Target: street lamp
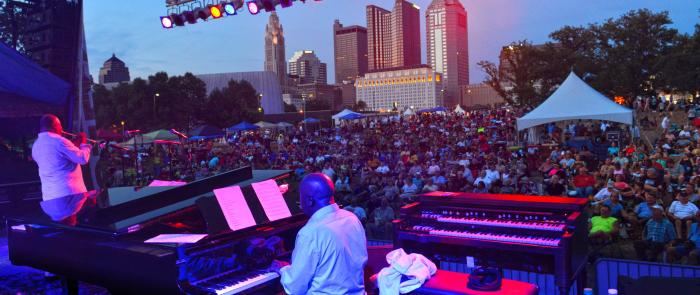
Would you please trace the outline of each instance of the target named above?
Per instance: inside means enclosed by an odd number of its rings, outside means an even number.
[[[160,94],[159,93],[155,93],[153,97],[153,117],[155,120],[156,116],[156,98],[160,96]]]

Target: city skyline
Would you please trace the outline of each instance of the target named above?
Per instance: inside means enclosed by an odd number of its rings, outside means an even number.
[[[91,74],[96,77],[103,62],[115,53],[130,67],[131,77],[145,77],[159,71],[165,71],[174,76],[188,72],[197,74],[242,71],[258,71],[263,69],[264,59],[264,31],[269,15],[264,12],[258,15],[250,15],[246,10],[233,17],[166,30],[159,25],[158,16],[165,14],[165,8],[161,1],[144,1],[127,0],[118,2],[85,2],[85,25]],[[667,10],[674,22],[673,27],[684,33],[692,32],[698,20],[698,8],[700,4],[689,0],[678,0],[661,3],[650,0],[630,2],[600,1],[573,1],[569,2],[525,0],[521,1],[496,0],[492,1],[461,1],[468,13],[470,83],[480,83],[485,75],[475,64],[481,60],[498,61],[498,55],[501,47],[513,41],[527,39],[535,44],[549,40],[548,34],[566,25],[577,26],[602,22],[609,18],[617,17],[632,9],[648,8],[655,12]],[[285,26],[286,48],[286,57],[299,50],[313,49],[322,61],[333,61],[333,21],[338,18],[344,25],[366,25],[365,7],[370,4],[388,8],[393,7],[394,0],[356,1],[339,1],[328,0],[319,2],[297,3],[289,9],[278,9],[279,21]],[[425,23],[421,20],[421,61],[426,64]],[[424,19],[430,0],[410,1],[420,6],[420,20]],[[328,71],[334,73],[334,62],[328,62]],[[330,75],[329,82],[335,79],[334,75]]]

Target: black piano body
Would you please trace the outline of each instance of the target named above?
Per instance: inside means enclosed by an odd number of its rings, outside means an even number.
[[[487,266],[554,275],[555,283],[561,294],[567,294],[574,281],[579,279],[579,283],[585,283],[585,268],[588,252],[587,216],[584,209],[588,203],[586,199],[538,196],[440,192],[433,192],[418,196],[417,202],[408,204],[400,209],[400,219],[394,220],[394,246],[403,248],[408,252],[421,253],[437,261],[446,260],[482,266]]]
[[[288,170],[252,170],[249,166],[176,187],[126,187],[109,189],[85,201],[72,222],[63,221],[53,222],[37,204],[29,210],[7,215],[8,242],[10,259],[13,264],[28,266],[54,273],[76,281],[82,281],[104,287],[113,294],[173,294],[190,293],[217,294],[209,288],[211,279],[216,279],[218,284],[223,284],[221,274],[214,274],[210,277],[189,273],[188,263],[195,258],[226,258],[244,251],[250,240],[258,238],[279,237],[290,252],[294,244],[296,233],[308,221],[297,206],[297,189]],[[233,185],[239,185],[258,225],[236,231],[230,231],[212,190]],[[267,218],[250,184],[274,178],[278,184],[290,188],[283,194],[293,216],[271,222]],[[193,244],[151,244],[144,241],[160,234],[176,234],[180,233],[209,234],[203,239]],[[261,288],[279,289],[278,279],[273,278],[264,284],[257,282],[253,288],[244,287],[242,293],[260,292]],[[226,275],[230,278],[247,278],[248,272],[260,274],[259,270],[239,269]]]

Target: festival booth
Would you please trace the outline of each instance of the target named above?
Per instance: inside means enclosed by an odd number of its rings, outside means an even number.
[[[201,125],[188,132],[189,140],[193,141],[219,138],[224,137],[224,133],[221,129],[214,126],[208,125]]]
[[[263,129],[275,129],[278,127],[277,124],[272,123],[263,121],[260,121],[254,124],[255,125]]]
[[[260,127],[254,124],[248,123],[250,122],[243,121],[226,129],[227,132],[235,132],[242,131],[255,130],[260,128]]]
[[[416,115],[416,112],[412,109],[414,108],[407,108],[403,113],[402,115],[405,116],[409,116]]]
[[[622,123],[630,125],[633,124],[633,111],[630,109],[616,103],[594,89],[583,81],[572,71],[566,79],[553,94],[536,108],[517,120],[517,130],[522,131],[529,128],[528,142],[536,144],[539,139],[539,135],[534,127],[553,122],[557,122],[571,120],[602,120]]]
[[[462,115],[463,114],[465,114],[465,111],[459,104],[455,107],[454,112],[454,113]]]
[[[178,142],[179,138],[174,134],[167,130],[162,129],[139,135],[136,135],[130,139],[119,144],[125,147],[134,146],[144,144],[155,144],[153,143],[162,144],[166,144],[172,142]]]
[[[348,109],[345,109],[331,117],[336,125],[342,120],[355,120],[365,118],[364,114],[358,113]]]

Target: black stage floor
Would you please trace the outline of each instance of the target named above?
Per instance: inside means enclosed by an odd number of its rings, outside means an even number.
[[[57,277],[47,278],[42,271],[27,267],[13,266],[9,260],[8,251],[7,238],[5,234],[0,234],[0,294],[42,294],[55,295],[62,294],[61,280]],[[80,285],[80,294],[110,294],[105,289],[96,286],[82,283]]]

